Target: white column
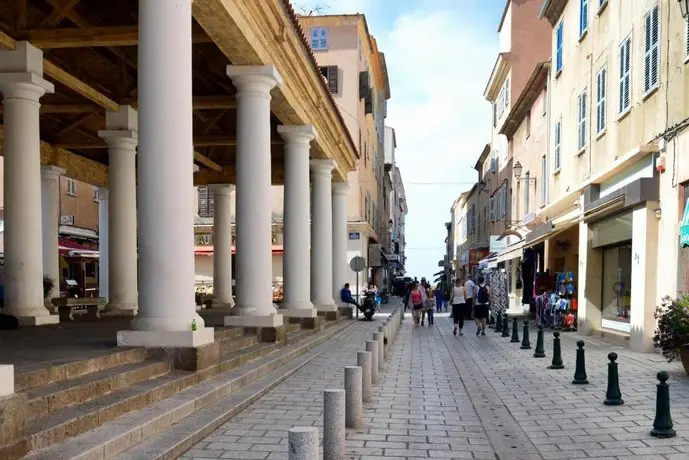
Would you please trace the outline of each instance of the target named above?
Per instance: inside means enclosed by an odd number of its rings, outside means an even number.
[[[332,244],[333,250],[333,298],[339,303],[339,293],[347,281],[347,271],[348,267],[347,254],[348,231],[347,226],[347,204],[349,184],[340,182],[332,185],[332,216],[333,240]]]
[[[311,160],[311,167],[312,181],[311,185],[312,199],[311,228],[311,298],[313,303],[319,311],[337,311],[333,298],[333,229],[332,196],[332,171],[335,165],[334,160]]]
[[[98,191],[99,207],[99,293],[99,297],[109,299],[109,277],[108,273],[109,255],[109,239],[108,234],[109,224],[108,220],[109,195],[107,187],[99,187]]]
[[[104,314],[116,316],[134,316],[138,309],[137,232],[136,199],[136,150],[138,143],[138,125],[137,112],[128,106],[123,106],[117,111],[106,113],[106,129],[98,133],[108,144],[109,158],[108,179],[109,183],[108,218],[108,300]]]
[[[139,268],[141,274],[138,299],[139,313],[132,323],[134,330],[118,332],[118,344],[157,347],[193,347],[214,341],[214,329],[204,327],[204,322],[196,311],[194,293],[193,180],[192,93],[192,14],[190,1],[139,0],[138,83],[139,152],[138,165]],[[111,278],[110,294],[112,298],[113,287]]]
[[[43,274],[53,280],[53,287],[44,300],[47,306],[51,306],[51,299],[59,297],[60,293],[60,289],[59,238],[59,217],[60,213],[59,198],[59,190],[60,176],[65,174],[65,170],[55,166],[41,166],[42,219],[43,233],[42,245],[43,253]]]
[[[234,185],[223,184],[212,186],[214,194],[214,227],[213,244],[214,248],[213,259],[213,291],[215,308],[232,308],[234,305],[232,283],[231,253],[232,249],[232,220],[233,210],[232,201],[234,190]]]
[[[43,286],[43,263],[40,150],[39,100],[44,94],[53,92],[54,86],[43,78],[43,57],[42,52],[26,42],[17,42],[15,51],[0,51],[0,90],[3,94],[4,150],[4,199],[5,205],[4,252],[5,313],[17,316],[21,324],[36,325],[58,323],[58,315],[51,315],[44,305]]]
[[[313,306],[310,296],[310,225],[309,166],[310,144],[317,134],[313,125],[289,126],[278,126],[278,131],[285,140],[284,224],[284,246],[283,265],[284,293],[283,314],[290,316],[315,317],[317,313]]]
[[[659,223],[654,210],[658,208],[658,202],[648,202],[644,207],[634,210],[632,217],[632,265],[631,274],[630,349],[639,352],[650,352],[654,350],[653,337],[656,326],[656,321],[654,317],[657,299],[656,292],[656,273],[661,267],[663,263],[658,253],[658,231]],[[669,270],[668,276],[676,276],[676,272]]]
[[[236,205],[236,306],[233,310],[234,316],[225,317],[225,325],[230,326],[273,327],[282,326],[282,315],[278,315],[272,301],[272,273],[271,162],[270,91],[282,81],[274,66],[230,66],[226,70],[237,90]]]

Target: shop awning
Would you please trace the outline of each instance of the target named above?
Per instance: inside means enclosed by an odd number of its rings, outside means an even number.
[[[214,248],[211,244],[207,246],[195,246],[195,255],[212,256],[214,252]],[[272,245],[272,251],[273,255],[279,255],[284,252],[283,245]],[[236,254],[236,247],[232,245],[232,255]]]
[[[687,199],[685,208],[683,218],[680,225],[680,247],[689,247],[689,199]]]
[[[63,237],[59,237],[58,240],[59,249],[59,253],[61,256],[74,257],[80,257],[95,258],[99,257],[99,251],[85,246],[75,241],[68,238]]]
[[[507,247],[497,255],[497,262],[503,262],[521,257],[523,253],[524,240],[515,243]]]
[[[478,267],[480,270],[492,268],[497,268],[497,253],[490,253],[488,256],[479,262]]]
[[[525,240],[524,248],[530,248],[567,230],[580,222],[583,216],[580,209],[576,208],[568,213],[553,220],[548,223],[551,227],[550,230],[537,236],[534,238],[530,238],[531,234],[538,233],[538,229],[537,229],[527,236]]]

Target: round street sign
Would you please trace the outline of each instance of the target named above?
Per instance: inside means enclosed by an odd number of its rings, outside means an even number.
[[[360,256],[356,256],[351,259],[350,264],[349,264],[351,269],[355,272],[361,272],[365,270],[366,266],[366,262],[364,258]]]

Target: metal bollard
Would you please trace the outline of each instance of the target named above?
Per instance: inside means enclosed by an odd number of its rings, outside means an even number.
[[[319,457],[319,442],[318,429],[314,427],[294,427],[288,431],[288,460],[317,460]]]
[[[564,369],[563,361],[562,357],[561,352],[560,332],[556,331],[553,334],[554,338],[553,343],[553,356],[551,366],[547,367],[550,369]]]
[[[609,360],[608,367],[608,382],[606,394],[606,398],[604,401],[604,405],[616,406],[624,404],[619,385],[618,365],[616,361],[618,357],[617,353],[612,352],[607,355]]]
[[[580,340],[577,342],[576,361],[574,378],[572,382],[574,384],[588,384],[587,375],[585,368],[585,360],[584,341]]]
[[[372,389],[371,368],[372,360],[371,356],[371,352],[367,351],[362,352],[357,352],[357,366],[362,367],[362,398],[363,402],[368,403],[372,402]]]
[[[376,384],[378,380],[378,341],[376,340],[366,341],[366,351],[371,352],[371,380],[373,384]]]
[[[325,389],[324,394],[323,436],[323,460],[344,460],[345,456],[345,404],[346,399],[345,390],[339,389]]]
[[[379,373],[384,372],[384,350],[383,337],[382,333],[373,333],[373,339],[378,342],[378,369]]]
[[[362,426],[363,422],[362,391],[362,368],[357,366],[347,366],[345,370],[345,425],[349,428],[358,428]]]
[[[669,385],[666,383],[670,375],[665,371],[661,371],[656,374],[659,381],[657,385],[656,406],[656,413],[652,430],[650,434],[655,437],[660,438],[671,438],[677,436],[673,426],[673,422],[671,416],[670,406]]]

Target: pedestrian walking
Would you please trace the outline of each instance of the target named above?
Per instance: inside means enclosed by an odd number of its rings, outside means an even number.
[[[407,306],[412,311],[412,315],[414,323],[414,327],[418,327],[420,323],[422,313],[425,307],[426,297],[425,290],[421,288],[418,282],[414,281],[411,286]]]
[[[436,286],[435,291],[435,299],[436,309],[439,314],[442,311],[443,307],[444,300],[445,294],[441,284],[439,282]]]
[[[465,297],[467,305],[467,316],[464,318],[467,320],[471,320],[471,315],[473,311],[475,294],[476,292],[476,286],[471,277],[467,277],[464,285],[465,291]]]
[[[436,307],[435,302],[435,293],[432,287],[428,283],[427,285],[426,294],[427,298],[425,312],[425,314],[428,318],[428,325],[433,327],[434,323],[434,311]],[[423,316],[422,318],[422,326],[423,324]]]
[[[454,324],[453,335],[463,335],[463,330],[464,322],[466,315],[467,305],[465,292],[465,288],[461,280],[462,279],[457,279],[451,293],[452,315]]]
[[[486,285],[485,278],[481,275],[478,279],[478,286],[475,291],[474,319],[477,326],[476,336],[480,335],[485,336],[486,322],[489,314],[490,292],[490,288]]]

